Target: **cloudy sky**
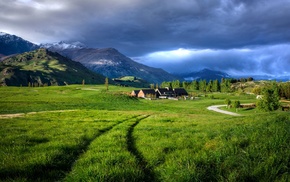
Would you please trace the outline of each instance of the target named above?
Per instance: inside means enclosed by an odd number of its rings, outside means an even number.
[[[0,31],[20,36],[25,39],[37,43],[55,42],[60,40],[73,41],[80,41],[91,47],[99,48],[108,47],[114,47],[127,56],[141,63],[156,67],[160,67],[170,72],[186,72],[195,71],[206,68],[225,71],[231,74],[249,74],[290,75],[290,0],[60,0],[0,0]]]

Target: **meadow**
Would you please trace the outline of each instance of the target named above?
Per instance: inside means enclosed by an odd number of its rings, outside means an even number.
[[[242,103],[256,102],[254,95],[213,93],[206,96],[196,93],[201,96],[196,100],[148,100],[133,98],[127,95],[135,88],[110,86],[107,92],[104,85],[72,85],[70,86],[33,87],[0,87],[0,181],[290,181],[290,112],[277,111],[273,112],[262,112],[255,109],[242,109],[237,112],[243,116],[238,117],[221,114],[205,109],[211,105],[224,104],[224,99],[238,100]]]

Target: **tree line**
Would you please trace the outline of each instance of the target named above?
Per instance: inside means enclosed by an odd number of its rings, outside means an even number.
[[[276,91],[275,92],[280,98],[289,99],[290,99],[290,82],[279,82],[274,81],[267,83],[263,86],[258,86],[253,89],[252,92],[257,95],[264,95],[265,90],[272,90],[272,92]]]
[[[178,80],[170,81],[166,82],[162,82],[161,85],[162,88],[168,87],[169,88],[183,88],[191,90],[196,90],[204,92],[230,92],[234,91],[232,87],[231,88],[232,83],[240,82],[242,80],[240,79],[228,79],[222,78],[221,81],[217,80],[212,80],[206,81],[205,79],[203,80],[194,80],[190,82],[186,81],[181,82]],[[251,81],[254,79],[243,79],[243,81]]]

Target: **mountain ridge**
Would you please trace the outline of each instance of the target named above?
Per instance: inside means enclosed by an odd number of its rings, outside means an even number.
[[[58,46],[53,46],[53,45],[47,49],[57,52],[60,54],[73,60],[81,63],[92,71],[100,73],[110,78],[117,78],[125,76],[133,76],[141,78],[149,82],[154,83],[160,83],[164,81],[169,81],[178,79],[183,80],[182,78],[173,75],[167,72],[160,68],[153,68],[134,61],[130,58],[124,55],[114,48],[89,48],[85,47],[79,48],[75,48],[59,49]]]
[[[34,84],[37,83],[37,85],[57,85],[76,84],[80,84],[84,82],[91,84],[99,84],[104,83],[105,79],[104,76],[93,72],[89,70],[80,63],[76,62],[64,57],[59,54],[42,48],[29,52],[27,52],[10,57],[0,62],[0,85],[14,86]]]
[[[2,54],[2,57],[20,53],[27,52],[38,49],[39,47],[39,46],[24,39],[15,35],[8,34],[3,32],[0,32],[0,54]]]
[[[183,77],[184,79],[188,81],[197,80],[202,80],[204,79],[208,81],[211,80],[217,80],[215,79],[221,80],[223,78],[231,78],[231,76],[230,75],[226,73],[221,71],[213,70],[206,68],[203,69],[198,71],[188,73],[176,74],[179,76]]]

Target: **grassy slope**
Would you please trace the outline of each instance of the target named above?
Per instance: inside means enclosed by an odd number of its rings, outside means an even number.
[[[23,87],[0,87],[0,114],[15,113],[24,113],[55,110],[56,112],[47,112],[28,114],[21,118],[0,119],[0,163],[0,178],[5,180],[52,181],[59,180],[70,181],[74,180],[97,181],[221,181],[262,181],[289,180],[290,164],[290,123],[289,113],[279,111],[272,113],[262,113],[255,110],[243,110],[239,111],[244,117],[233,117],[206,110],[207,106],[215,104],[223,104],[226,97],[246,103],[255,101],[253,96],[228,94],[214,94],[214,99],[207,98],[191,101],[179,101],[163,100],[153,101],[136,99],[125,96],[123,92],[129,93],[133,88],[116,87],[110,86],[107,93],[104,86],[88,86],[72,85],[74,86],[29,88]],[[57,112],[59,110],[75,110],[64,112]]]
[[[56,53],[51,52],[44,49],[39,49],[34,51],[28,52],[11,57],[1,62],[0,63],[0,84],[5,84],[11,86],[18,86],[23,85],[27,86],[29,84],[37,83],[41,85],[45,84],[52,85],[79,84],[81,84],[84,79],[86,83],[97,84],[104,83],[105,77],[101,75],[92,72],[79,63],[68,59]]]

